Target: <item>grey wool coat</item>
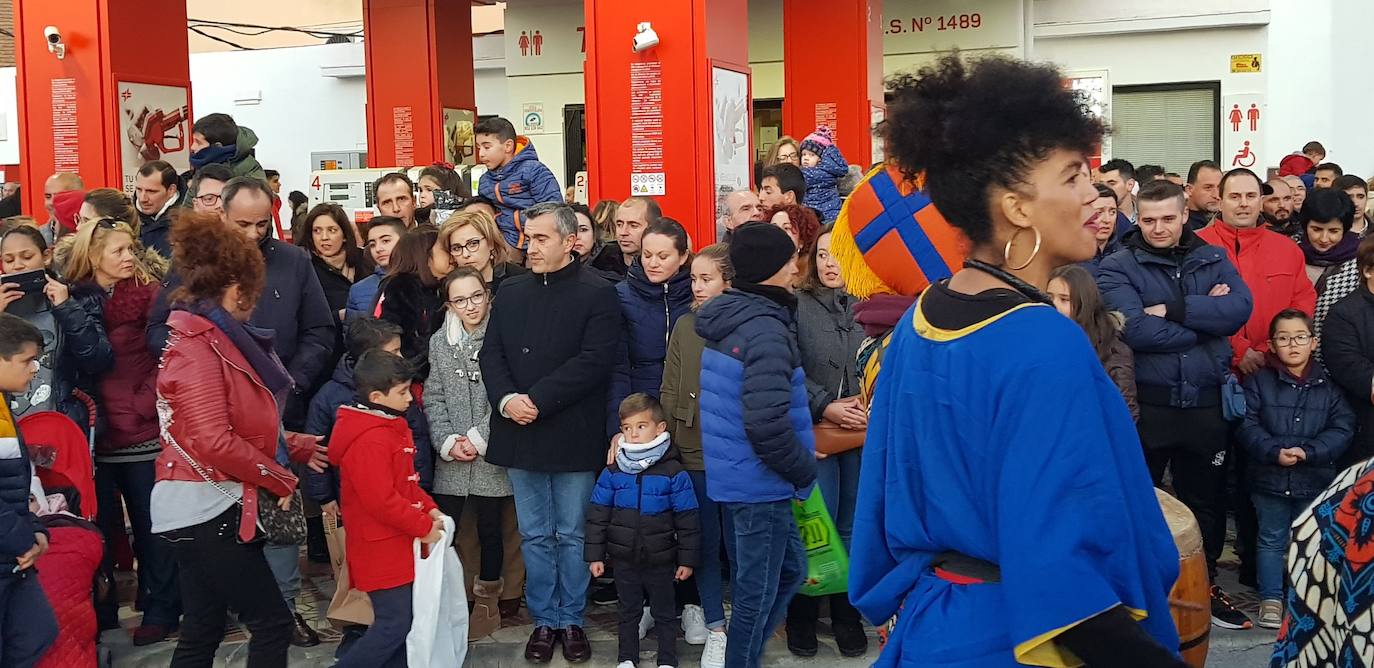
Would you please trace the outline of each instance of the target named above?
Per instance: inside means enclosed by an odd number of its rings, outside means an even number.
[[[450,435],[468,435],[474,431],[484,442],[490,438],[491,407],[482,378],[478,359],[488,323],[484,324],[456,345],[450,345],[446,337],[446,326],[441,326],[431,339],[429,348],[430,374],[425,385],[424,408],[431,425],[431,440],[436,451],[434,483],[434,493],[443,495],[497,497],[511,496],[513,492],[505,468],[491,464],[481,455],[471,462],[449,461],[443,458],[444,445]]]

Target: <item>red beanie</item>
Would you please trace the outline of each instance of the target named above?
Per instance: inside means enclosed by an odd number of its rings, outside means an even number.
[[[54,195],[53,200],[54,215],[59,227],[59,234],[73,232],[77,229],[77,218],[80,208],[84,201],[86,192],[79,190],[61,192]]]

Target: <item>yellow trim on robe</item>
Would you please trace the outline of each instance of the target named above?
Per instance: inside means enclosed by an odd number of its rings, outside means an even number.
[[[939,328],[932,325],[924,318],[921,306],[925,294],[924,291],[917,301],[917,305],[914,310],[913,325],[917,334],[924,338],[938,342],[949,342],[968,335],[996,322],[1010,314],[1025,308],[1036,307],[1048,307],[1048,305],[1036,302],[1029,302],[1020,304],[987,319],[957,330],[948,330]]]
[[[1113,607],[1068,625],[1049,631],[1024,642],[1017,644],[1014,649],[1014,655],[1018,663],[1035,666],[1043,666],[1049,668],[1077,668],[1084,665],[1084,662],[1068,649],[1053,642],[1054,638],[1077,625],[1114,608]],[[1144,620],[1148,615],[1146,611],[1127,606],[1126,608],[1136,622]]]

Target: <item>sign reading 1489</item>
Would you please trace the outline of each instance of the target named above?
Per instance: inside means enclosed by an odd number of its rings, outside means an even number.
[[[890,19],[886,34],[919,33],[929,31],[944,31],[975,30],[982,27],[983,21],[980,12],[969,14],[953,14],[949,15],[912,17],[908,19]]]

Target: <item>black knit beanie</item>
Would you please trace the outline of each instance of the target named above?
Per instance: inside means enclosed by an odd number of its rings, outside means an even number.
[[[781,228],[769,222],[748,222],[736,228],[731,236],[729,253],[731,262],[735,270],[735,280],[747,283],[759,283],[777,274],[796,253],[796,248],[790,236]]]

